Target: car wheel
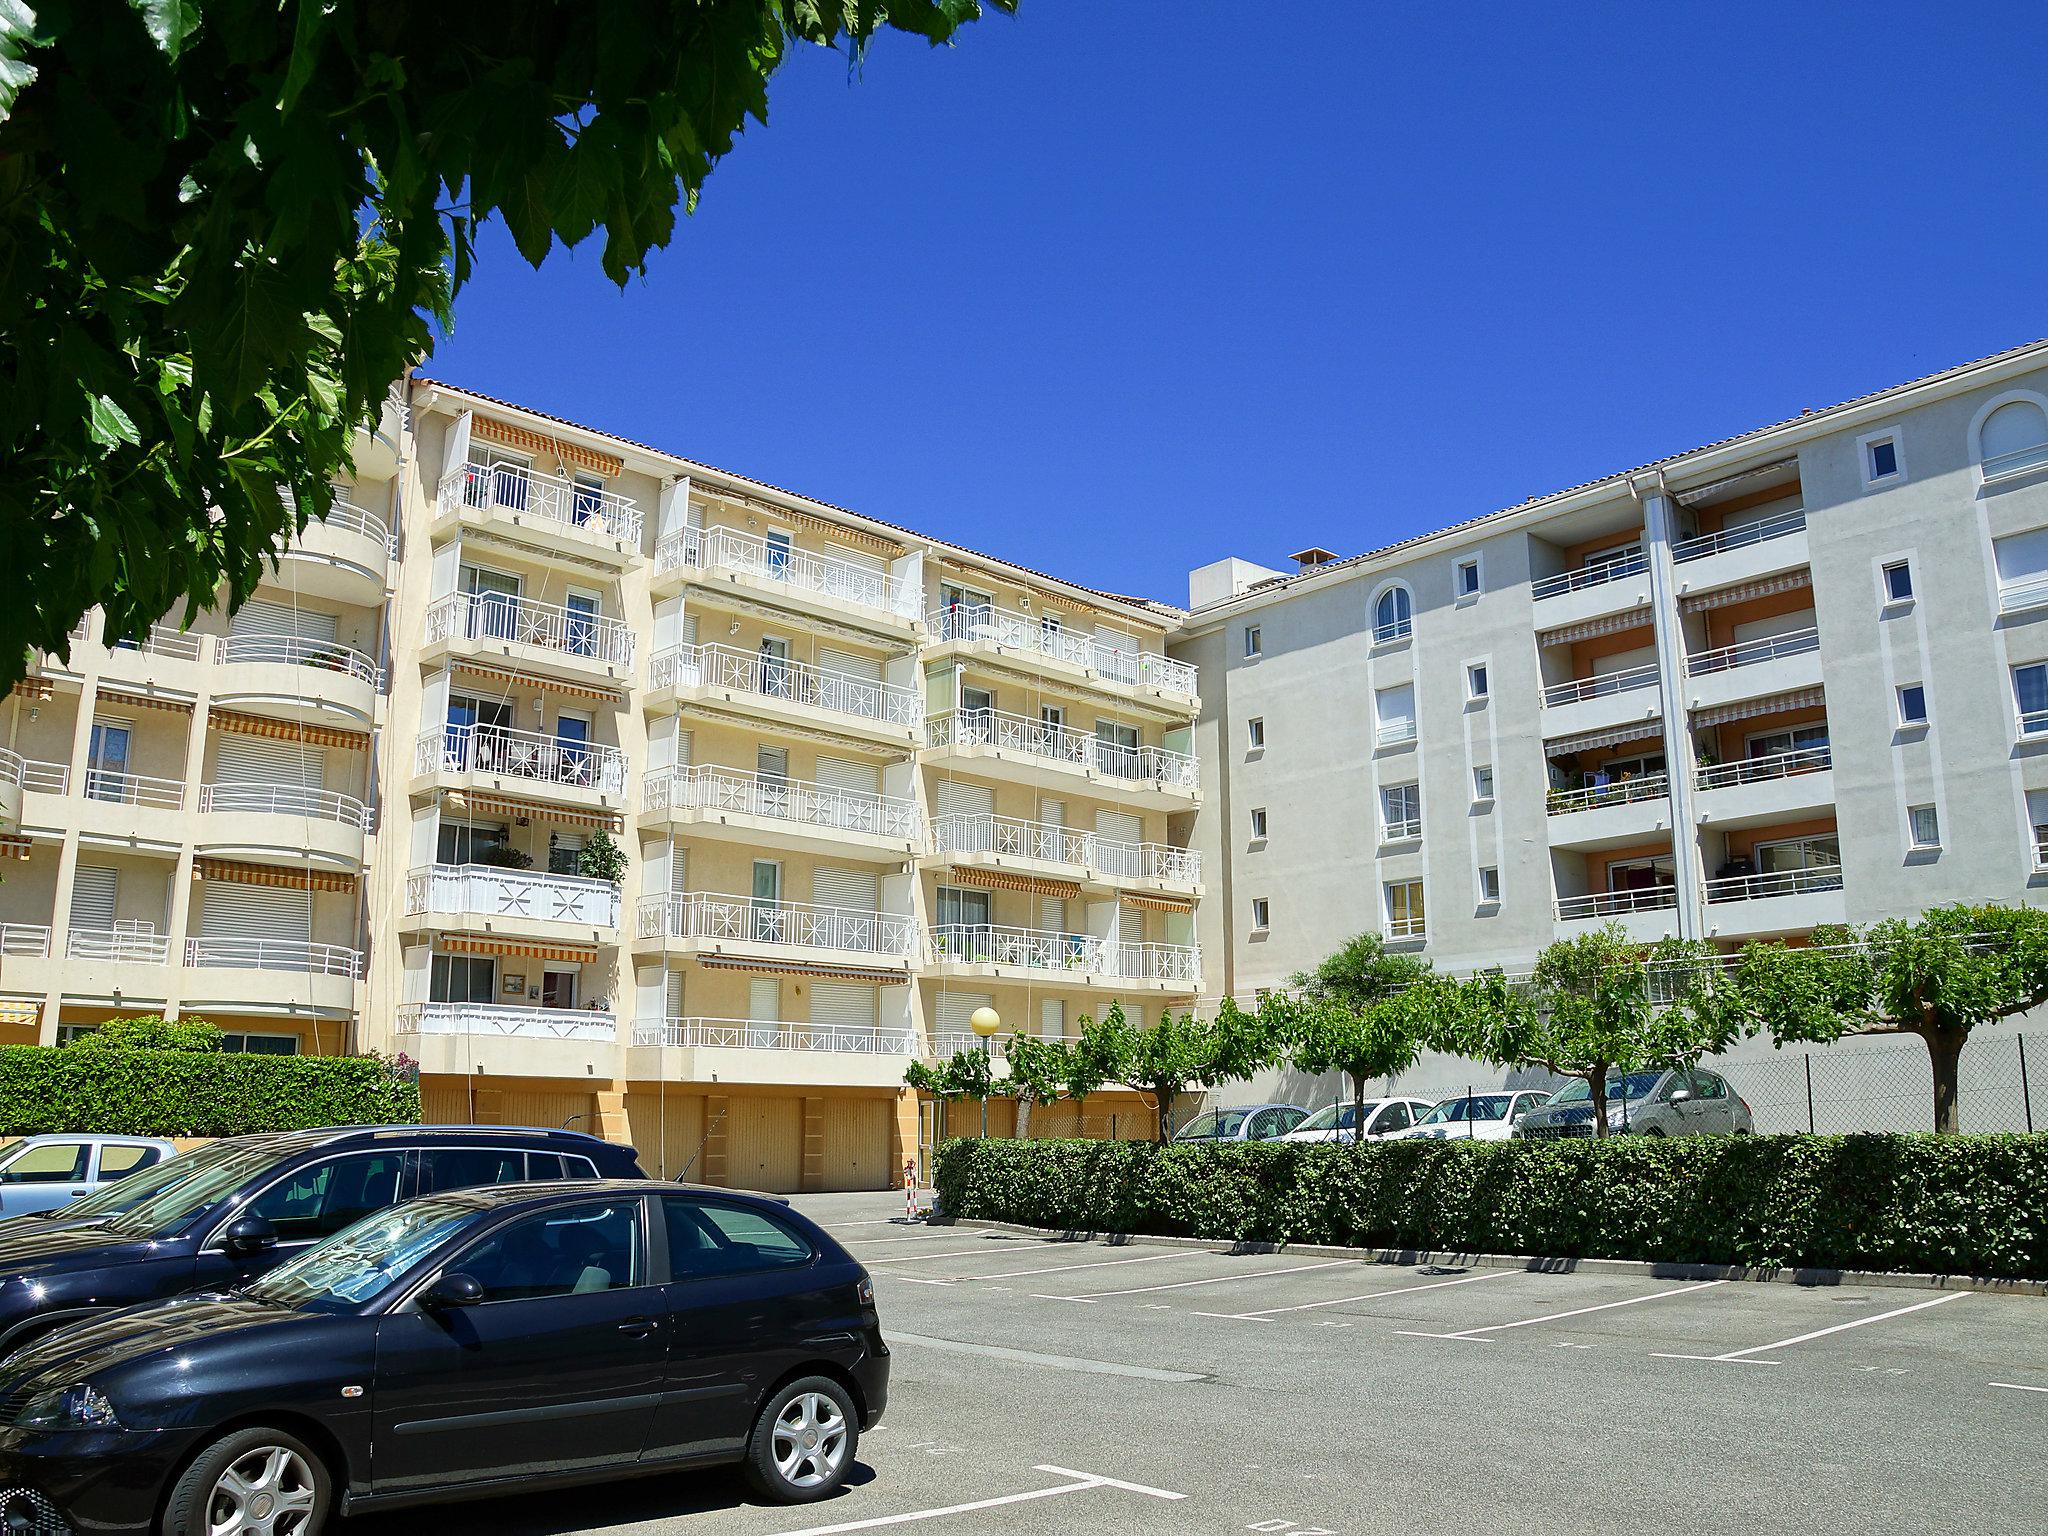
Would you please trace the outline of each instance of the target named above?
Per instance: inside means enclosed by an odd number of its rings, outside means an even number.
[[[844,1387],[829,1378],[814,1376],[790,1382],[768,1400],[754,1424],[746,1461],[747,1481],[762,1496],[783,1503],[811,1502],[828,1496],[844,1483],[853,1465],[859,1434],[853,1403]]]
[[[159,1536],[316,1536],[324,1527],[333,1504],[331,1476],[322,1458],[300,1439],[280,1429],[254,1427],[227,1434],[209,1445],[181,1475],[166,1504]]]

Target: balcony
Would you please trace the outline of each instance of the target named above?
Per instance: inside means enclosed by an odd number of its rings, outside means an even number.
[[[1819,630],[1814,626],[1742,642],[1689,656],[1687,664],[1689,707],[1697,709],[1818,685],[1822,682]]]
[[[1650,599],[1649,563],[1646,556],[1640,552],[1628,556],[1536,579],[1531,584],[1532,601],[1536,604],[1535,620],[1539,627],[1546,630],[1647,605]]]
[[[2048,444],[2037,444],[2009,452],[1990,456],[1982,460],[1980,467],[1983,480],[1987,483],[2026,475],[2048,468]]]
[[[426,1002],[402,1004],[397,1010],[395,1032],[401,1036],[448,1035],[537,1040],[614,1041],[619,1028],[614,1014],[598,1010],[513,1006],[473,1002]]]
[[[1198,851],[1150,842],[1135,843],[1102,837],[1089,830],[996,815],[954,814],[939,817],[933,822],[930,851],[931,861],[952,865],[1015,869],[1057,877],[1075,878],[1105,889],[1156,889],[1191,895],[1200,892],[1202,858]]]
[[[1835,806],[1831,747],[1821,746],[1705,766],[1697,771],[1695,783],[1700,795],[1698,809],[1700,822],[1726,828],[1777,823],[1797,818],[1798,814],[1831,811]]]
[[[214,702],[240,710],[319,724],[367,725],[373,717],[376,697],[382,683],[382,671],[371,657],[346,645],[296,636],[255,634],[217,637],[214,642],[214,662],[223,672],[214,685]]]
[[[338,496],[325,520],[310,521],[282,553],[279,582],[299,592],[364,607],[373,607],[382,602],[393,552],[390,529],[382,517]]]
[[[315,942],[233,937],[198,936],[186,939],[183,955],[184,967],[192,974],[184,978],[185,1002],[196,1013],[208,1007],[343,1017],[353,1014],[355,983],[362,973],[362,952],[345,946]]]
[[[1800,570],[1809,564],[1806,516],[1802,509],[1795,509],[1675,544],[1672,551],[1678,594],[1703,592]]]
[[[906,1060],[918,1054],[917,1031],[909,1028],[839,1027],[790,1022],[692,1017],[642,1019],[634,1025],[633,1044],[640,1049],[688,1052],[683,1058],[662,1060],[649,1074],[668,1080],[811,1084],[875,1087],[900,1086]]]
[[[60,987],[66,995],[109,1000],[122,1007],[168,1002],[170,979],[178,973],[169,965],[170,937],[153,922],[124,921],[107,928],[74,926],[69,929],[59,958],[48,959],[53,947],[48,934],[25,929],[9,940],[7,973],[11,987],[39,993]]]
[[[1400,718],[1378,723],[1374,733],[1374,743],[1377,748],[1391,748],[1403,746],[1417,742],[1419,734],[1418,723],[1414,718]]]
[[[1638,775],[1612,783],[1547,791],[1546,804],[1550,845],[1554,848],[1592,849],[1629,846],[1655,840],[1654,834],[1670,830],[1669,778],[1664,772]]]
[[[509,465],[488,466],[466,463],[449,472],[439,484],[433,532],[438,538],[466,527],[485,530],[519,542],[544,555],[567,555],[578,561],[596,561],[620,570],[642,559],[643,515],[634,500],[618,493]]]
[[[324,864],[354,870],[362,864],[366,836],[374,830],[374,815],[364,801],[335,791],[284,784],[244,783],[212,783],[199,786],[198,809],[204,819],[198,829],[200,845],[210,856],[227,856],[257,861]]]
[[[924,718],[924,699],[919,691],[800,662],[711,643],[680,646],[656,655],[649,665],[649,706],[688,702],[711,704],[775,725],[816,729],[908,750]]]
[[[1178,714],[1196,699],[1198,668],[1159,654],[1115,647],[1090,634],[979,604],[938,608],[926,617],[934,646],[954,645],[967,652],[993,655],[1018,654],[1041,658],[1072,674],[1075,681],[1112,685],[1120,697],[1173,700]]]
[[[1652,663],[1546,685],[1542,697],[1543,710],[1542,727],[1545,735],[1552,738],[1604,730],[1657,717],[1662,710],[1659,667]]]
[[[685,528],[663,536],[656,545],[654,591],[660,595],[689,583],[711,594],[728,594],[831,622],[846,623],[905,642],[918,637],[922,588],[869,565],[802,550],[727,527]]]
[[[1618,922],[1628,939],[1648,943],[1676,933],[1677,888],[1670,884],[1558,897],[1555,911],[1564,936],[1570,936]]]
[[[404,925],[411,930],[478,930],[498,934],[604,942],[615,940],[620,918],[620,892],[610,881],[485,865],[434,864],[409,870],[404,893]]]
[[[146,692],[157,690],[184,696],[196,696],[208,681],[203,675],[213,637],[181,630],[174,625],[158,622],[132,638],[116,638],[103,630],[105,651],[98,668],[103,679],[117,685]],[[78,634],[74,631],[73,670],[83,665]]]
[[[735,897],[713,893],[680,893],[643,899],[638,909],[636,934],[641,947],[696,954],[849,964],[866,971],[907,972],[918,951],[917,927],[909,916],[804,903]]]
[[[619,686],[632,673],[636,636],[625,622],[583,610],[495,592],[453,593],[430,603],[423,622],[421,660],[431,663],[452,659],[481,659],[520,662],[601,686]]]
[[[168,962],[168,936],[149,924],[128,923],[109,928],[74,927],[67,933],[66,958],[75,960],[126,963],[161,966]]]
[[[424,1072],[466,1075],[488,1070],[499,1076],[581,1079],[612,1075],[616,1070],[617,1017],[607,1010],[498,1005],[484,1001],[402,1003],[395,1012],[394,1031]]]
[[[1073,787],[1077,780],[1090,783],[1101,796],[1146,801],[1161,794],[1185,805],[1199,799],[1199,769],[1194,757],[1160,747],[1131,747],[1063,726],[995,710],[951,710],[927,721],[927,745],[932,753],[960,759],[1006,764],[1020,780],[1049,787]]]
[[[19,825],[20,821],[27,761],[19,753],[0,748],[0,830],[11,829]]]
[[[0,958],[43,959],[49,956],[53,932],[49,925],[18,923],[0,923]]]
[[[914,850],[922,822],[916,802],[800,781],[773,779],[711,763],[655,771],[643,780],[642,825],[684,825],[710,836],[748,843],[799,849],[827,849],[893,861]]]
[[[608,804],[624,798],[627,762],[621,750],[611,746],[497,726],[452,724],[423,733],[416,741],[414,775],[452,781],[439,787],[480,787],[533,795],[583,808],[595,800]]]
[[[1804,932],[1823,924],[1839,924],[1846,920],[1843,874],[1840,865],[1818,865],[1809,867],[1715,878],[1705,882],[1706,922],[1709,934],[1718,937],[1753,937]]]
[[[189,831],[175,814],[186,806],[186,785],[182,780],[88,768],[82,778],[82,795],[67,803],[66,814],[76,818],[81,832],[125,843],[156,844],[160,851],[173,851]]]
[[[930,930],[930,964],[946,975],[997,980],[1057,976],[1070,986],[1095,989],[1179,993],[1200,989],[1200,954],[1198,946],[1123,942],[1098,936],[987,924],[939,924]]]

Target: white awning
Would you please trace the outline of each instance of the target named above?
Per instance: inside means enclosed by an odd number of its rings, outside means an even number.
[[[1561,738],[1545,743],[1546,756],[1556,756],[1637,741],[1661,741],[1664,734],[1661,720],[1653,719],[1596,732]]]
[[[1540,633],[1539,645],[1569,644],[1588,638],[1640,628],[1650,627],[1654,620],[1647,606],[1625,612],[1592,619]]]
[[[1682,605],[1686,612],[1693,613],[1726,606],[1771,594],[1811,587],[1811,575],[1807,569],[1795,571],[1685,598]]]
[[[1824,688],[1816,686],[1771,696],[1697,710],[1693,714],[1693,725],[1697,728],[1787,711],[1823,706],[1825,702]]]
[[[1680,506],[1688,506],[1731,490],[1748,482],[1756,482],[1759,489],[1763,488],[1760,483],[1770,478],[1790,479],[1796,477],[1798,462],[1796,458],[1790,458],[1744,471],[1679,493],[1675,498]]]

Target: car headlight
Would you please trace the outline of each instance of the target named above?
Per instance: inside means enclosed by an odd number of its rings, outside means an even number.
[[[14,1421],[18,1427],[48,1429],[118,1429],[120,1425],[110,1400],[97,1387],[80,1383],[48,1391],[33,1399]]]

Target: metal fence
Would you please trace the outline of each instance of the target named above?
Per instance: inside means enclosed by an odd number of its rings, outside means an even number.
[[[1844,1045],[1818,1050],[1788,1049],[1766,1056],[1744,1056],[1707,1064],[1729,1080],[1750,1106],[1758,1133],[1809,1132],[1826,1133],[1927,1131],[1933,1127],[1933,1087],[1928,1052],[1916,1039],[1896,1043]],[[2048,1036],[2020,1033],[1974,1039],[1961,1054],[1958,1103],[1963,1132],[2027,1132],[2048,1128]]]

